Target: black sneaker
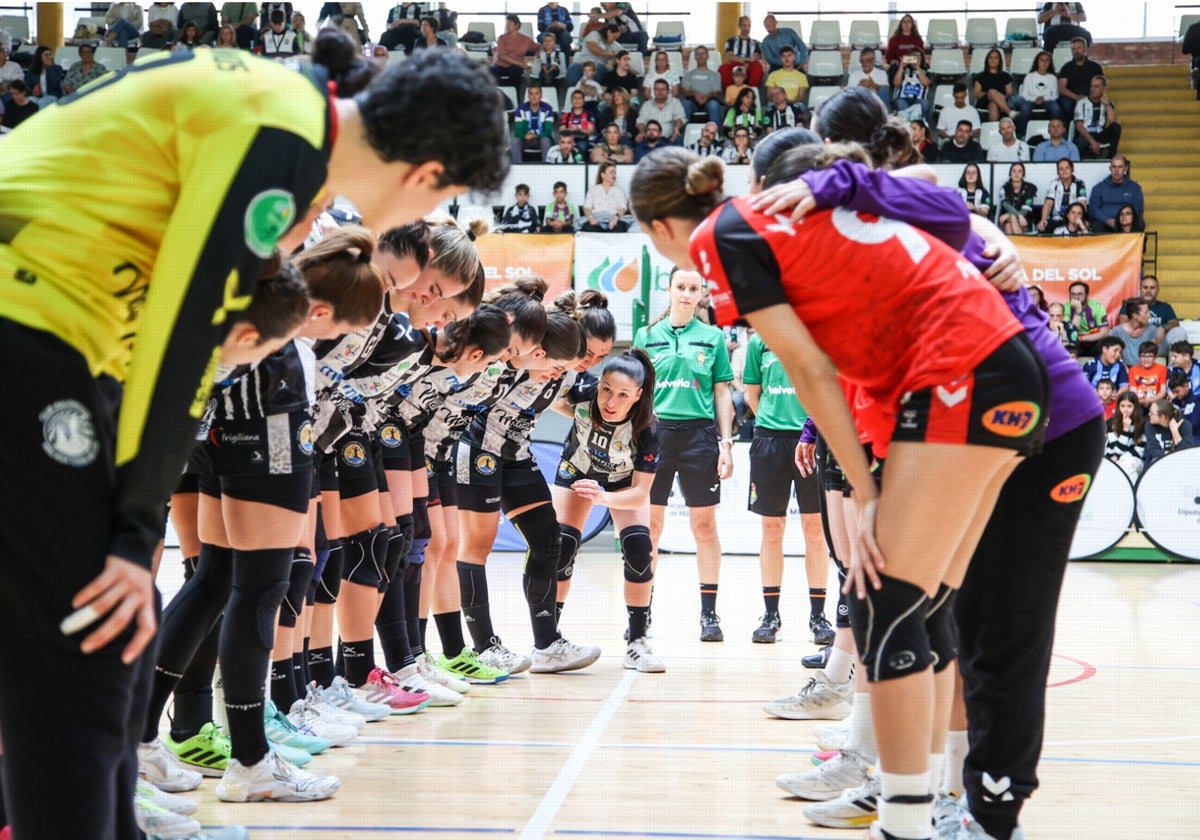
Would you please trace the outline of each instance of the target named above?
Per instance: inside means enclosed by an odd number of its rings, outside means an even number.
[[[761,618],[759,627],[753,631],[752,638],[752,642],[757,643],[771,644],[777,641],[778,633],[781,627],[781,619],[778,612],[765,613]]]
[[[707,642],[722,642],[724,637],[720,625],[720,619],[714,612],[708,611],[702,611],[700,619],[701,628],[700,641]]]
[[[823,613],[810,616],[809,626],[813,636],[813,643],[823,646],[833,644],[835,637],[835,631]]]
[[[827,645],[817,653],[804,656],[801,661],[804,668],[822,670],[827,665],[832,647],[832,645]]]

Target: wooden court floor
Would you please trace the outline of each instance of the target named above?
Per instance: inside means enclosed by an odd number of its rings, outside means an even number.
[[[797,660],[814,649],[806,633],[807,600],[802,562],[789,560],[784,583],[782,641],[772,646],[749,642],[762,607],[756,556],[726,558],[718,604],[726,639],[723,643],[699,643],[697,577],[692,557],[666,556],[660,564],[654,606],[653,647],[669,666],[666,674],[637,674],[622,668],[621,564],[605,534],[583,549],[562,626],[569,639],[603,646],[604,656],[588,670],[558,675],[523,675],[498,686],[475,686],[461,706],[369,724],[357,741],[316,758],[309,768],[342,777],[339,795],[321,804],[219,804],[210,778],[197,793],[204,825],[243,824],[254,838],[281,840],[387,837],[474,838],[695,838],[701,840],[863,837],[863,830],[830,830],[807,824],[801,805],[773,785],[775,775],[809,768],[812,723],[770,719],[760,705],[793,692],[808,678]],[[1048,729],[1041,767],[1042,787],[1024,808],[1023,824],[1029,840],[1056,838],[1191,840],[1200,836],[1194,797],[1200,777],[1200,669],[1195,652],[1200,633],[1200,566],[1076,563],[1068,571],[1050,680]],[[520,584],[520,556],[502,553],[489,560],[489,579],[496,627],[510,648],[528,650],[532,642]],[[168,552],[160,582],[168,598],[180,582],[178,552]],[[430,646],[439,648],[431,625]]]

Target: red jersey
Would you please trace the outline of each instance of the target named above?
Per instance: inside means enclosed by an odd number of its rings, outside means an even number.
[[[1157,363],[1148,369],[1140,365],[1129,368],[1129,386],[1138,396],[1139,400],[1155,396],[1166,388],[1168,373],[1167,369],[1164,365]]]
[[[894,415],[881,409],[878,404],[868,396],[861,386],[839,374],[839,381],[847,404],[850,408],[861,444],[871,444],[873,453],[881,459],[886,457],[895,421]]]
[[[966,375],[1003,343],[1023,330],[997,290],[963,257],[939,241],[905,224],[840,208],[812,213],[796,224],[783,216],[767,216],[752,210],[744,197],[725,202],[699,226],[690,239],[690,252],[701,273],[717,287],[712,295],[719,323],[728,325],[750,313],[778,304],[789,304],[842,375],[858,383],[885,413],[894,413],[904,393],[948,383]]]

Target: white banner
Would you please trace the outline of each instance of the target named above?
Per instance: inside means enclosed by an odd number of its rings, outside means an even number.
[[[716,512],[717,530],[723,555],[759,555],[761,547],[761,518],[747,509],[750,480],[749,444],[739,442],[733,446],[734,468],[732,476],[721,484],[721,502]],[[659,551],[674,553],[695,554],[695,543],[690,527],[688,509],[685,504],[676,478],[666,509],[664,529],[658,544]],[[798,509],[793,495],[789,500],[784,545],[785,556],[801,556],[805,555],[804,540]]]
[[[575,242],[574,288],[578,291],[595,288],[605,294],[617,323],[619,341],[632,341],[633,301],[639,298],[644,265],[648,263],[651,286],[649,320],[654,321],[669,305],[667,292],[672,263],[661,256],[650,243],[649,237],[641,233],[617,234],[591,233],[578,233]]]

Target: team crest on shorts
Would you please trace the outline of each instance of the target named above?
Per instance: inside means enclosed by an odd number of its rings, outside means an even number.
[[[311,421],[305,420],[301,425],[298,431],[298,444],[302,453],[306,455],[312,455],[315,448],[315,435]]]
[[[342,458],[349,466],[358,467],[364,464],[366,459],[366,455],[364,447],[359,442],[350,442],[343,447],[342,454]]]
[[[571,479],[577,472],[576,468],[569,462],[565,460],[561,460],[559,465],[558,472],[559,477],[565,480]]]
[[[76,467],[86,466],[95,460],[99,450],[99,446],[91,414],[87,408],[76,399],[58,400],[49,405],[38,415],[43,424],[43,449],[49,457],[61,464]]]
[[[403,436],[398,426],[389,422],[380,429],[380,440],[383,446],[390,448],[395,448],[399,446],[403,443]]]
[[[1001,404],[985,411],[980,422],[989,431],[999,436],[1014,438],[1024,436],[1035,429],[1041,416],[1041,410],[1037,404],[1026,401],[1020,401]]]
[[[756,486],[756,484],[752,482],[750,486],[749,496],[750,504],[756,503],[758,496]]]
[[[480,475],[487,476],[493,475],[496,471],[496,462],[493,456],[485,453],[478,456],[475,461],[475,469]]]

